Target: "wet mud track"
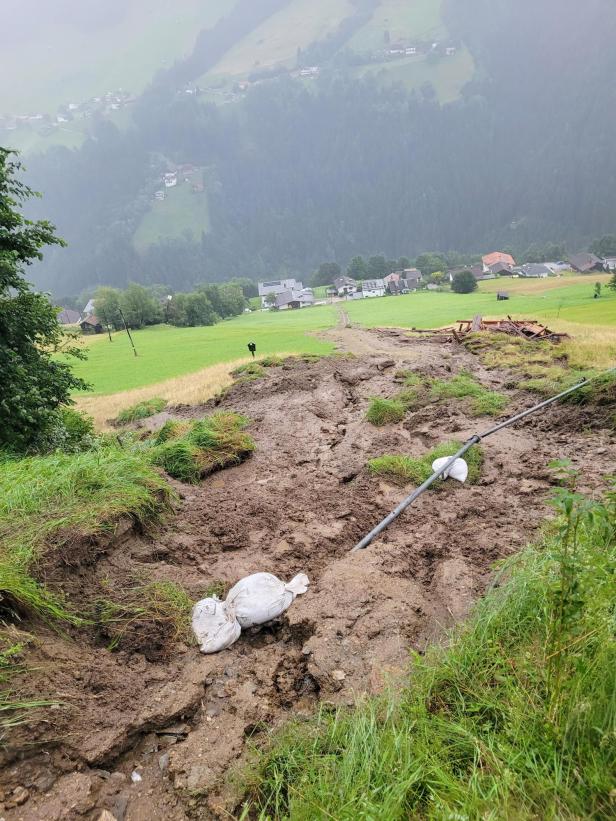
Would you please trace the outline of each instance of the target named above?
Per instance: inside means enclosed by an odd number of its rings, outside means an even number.
[[[243,764],[249,744],[265,739],[269,730],[292,716],[311,714],[320,701],[350,705],[361,693],[375,693],[405,673],[411,648],[420,651],[464,615],[492,578],[493,564],[528,544],[546,516],[553,478],[546,464],[567,456],[581,472],[582,489],[598,493],[614,463],[614,437],[606,431],[577,430],[571,408],[559,407],[548,416],[501,432],[484,443],[485,462],[480,482],[475,486],[447,484],[425,495],[365,551],[350,556],[352,546],[400,501],[406,491],[366,473],[366,460],[387,452],[420,455],[443,440],[466,438],[491,423],[469,417],[456,400],[411,412],[403,423],[375,429],[363,417],[371,396],[391,396],[398,388],[394,374],[400,367],[444,377],[468,368],[486,385],[500,390],[508,375],[482,369],[478,359],[463,349],[401,341],[390,335],[340,328],[329,333],[341,350],[356,352],[356,358],[334,357],[315,362],[289,361],[282,367],[268,369],[266,378],[234,386],[219,407],[247,414],[258,449],[251,459],[196,486],[179,485],[182,506],[163,531],[148,539],[129,531],[108,546],[84,574],[118,584],[134,569],[182,584],[195,599],[215,581],[229,586],[250,572],[269,571],[287,580],[300,571],[309,574],[311,585],[282,618],[264,628],[245,631],[235,646],[215,656],[202,657],[194,646],[181,644],[163,659],[146,645],[113,653],[95,644],[46,631],[30,658],[37,695],[62,701],[10,735],[0,784],[6,820],[98,819],[104,809],[119,821],[233,817],[239,796],[233,775]],[[533,403],[529,395],[509,390],[511,413]],[[212,405],[176,410],[180,416],[200,416],[214,409]]]

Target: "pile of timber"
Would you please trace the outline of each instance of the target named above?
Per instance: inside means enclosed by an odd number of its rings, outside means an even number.
[[[508,316],[504,319],[494,320],[485,320],[478,314],[471,320],[458,320],[456,325],[434,330],[429,330],[412,328],[411,332],[418,335],[427,341],[442,342],[454,342],[461,343],[468,334],[482,331],[503,333],[521,337],[527,340],[536,340],[556,342],[569,338],[567,334],[553,332],[548,327],[536,320],[515,320]],[[389,329],[390,334],[399,333]]]

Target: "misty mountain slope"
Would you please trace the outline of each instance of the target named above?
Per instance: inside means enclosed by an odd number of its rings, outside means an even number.
[[[103,123],[81,151],[56,150],[29,160],[29,181],[46,195],[35,210],[55,220],[70,249],[55,251],[33,272],[41,284],[62,294],[101,282],[120,285],[133,278],[183,288],[205,278],[215,281],[234,275],[269,276],[285,271],[306,275],[324,259],[345,262],[356,253],[416,254],[429,249],[474,252],[505,245],[523,252],[532,242],[564,242],[574,251],[593,236],[615,230],[616,207],[614,134],[616,130],[616,52],[611,41],[616,25],[616,5],[609,0],[593,0],[582,9],[572,0],[496,0],[453,0],[447,7],[447,29],[469,46],[478,70],[457,101],[441,107],[430,85],[413,94],[401,86],[383,86],[374,77],[356,81],[347,71],[334,68],[308,84],[288,78],[260,83],[235,105],[207,107],[197,99],[181,99],[163,84],[150,90],[134,105],[134,129],[122,133]],[[190,163],[207,171],[205,187],[209,233],[182,234],[136,253],[134,238],[161,178],[154,156],[175,164]],[[580,37],[593,48],[579,48]]]
[[[8,9],[3,9],[3,23],[0,38],[0,114],[54,113],[57,107],[72,102],[79,104],[94,96],[121,88],[138,95],[153,79],[155,74],[191,52],[199,31],[211,27],[233,7],[235,0],[184,0],[180,3],[169,3],[164,0],[106,0],[105,4],[94,0],[50,0],[43,4],[34,0],[8,0]]]

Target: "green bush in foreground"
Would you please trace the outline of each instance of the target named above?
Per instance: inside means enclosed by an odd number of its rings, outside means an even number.
[[[128,424],[154,415],[163,411],[167,405],[167,400],[160,398],[152,398],[138,403],[121,411],[115,420],[117,424],[122,425]]]
[[[368,468],[373,474],[381,476],[402,486],[412,483],[419,486],[433,474],[432,465],[433,461],[442,457],[454,455],[456,451],[460,449],[462,443],[454,441],[441,444],[422,456],[417,458],[404,455],[385,455],[373,459],[368,462]],[[483,460],[482,449],[478,446],[473,446],[465,456],[469,469],[469,475],[467,481],[472,484],[478,481]]]
[[[32,574],[33,566],[50,550],[57,549],[78,537],[92,537],[113,530],[119,518],[126,515],[143,524],[158,519],[170,506],[172,494],[166,481],[148,462],[140,452],[125,451],[116,446],[104,446],[98,450],[72,454],[57,453],[49,456],[3,461],[0,471],[0,595],[5,606],[28,611],[44,618],[77,619],[60,600],[37,581]]]
[[[242,818],[356,821],[400,821],[411,818],[442,819],[545,819],[613,818],[616,783],[616,643],[614,639],[614,569],[616,565],[616,494],[610,494],[604,504],[591,503],[566,491],[560,498],[561,524],[538,548],[529,549],[508,563],[506,580],[478,604],[469,622],[455,634],[449,647],[433,646],[423,658],[415,656],[410,680],[400,693],[368,699],[354,709],[322,710],[315,720],[288,725],[258,758],[246,781],[249,795]]]
[[[239,463],[254,451],[255,447],[254,441],[244,430],[248,423],[246,417],[233,413],[221,412],[198,421],[182,422],[168,421],[154,438],[154,444],[150,457],[155,464],[161,467],[171,476],[181,481],[193,483],[215,471]]]
[[[376,426],[382,426],[386,424],[402,421],[406,414],[406,409],[405,405],[402,401],[395,399],[391,399],[373,398],[366,413],[366,420]]]

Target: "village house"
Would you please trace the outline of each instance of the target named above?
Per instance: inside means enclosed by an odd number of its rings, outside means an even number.
[[[548,278],[551,274],[550,270],[545,264],[529,263],[517,268],[516,270],[520,277],[527,278]]]
[[[616,271],[616,257],[608,257],[603,260],[603,266],[605,271]]]
[[[81,329],[84,334],[102,334],[104,329],[100,320],[95,315],[91,314],[83,319],[79,324]]]
[[[163,175],[162,179],[166,187],[168,188],[176,186],[178,182],[177,173],[175,172],[168,172]]]
[[[560,261],[558,262],[547,262],[543,263],[550,271],[554,275],[561,276],[563,271],[569,270],[570,267],[568,263]]]
[[[357,281],[347,276],[343,276],[334,280],[333,287],[336,294],[340,297],[347,297],[352,296],[358,291],[358,285]]]
[[[576,254],[569,258],[568,262],[573,270],[579,273],[589,273],[595,271],[601,271],[605,269],[602,261],[598,257],[591,253],[586,252],[584,253]]]
[[[364,298],[377,297],[384,296],[386,292],[385,284],[383,279],[374,279],[370,280],[364,280],[361,286],[361,290]]]
[[[493,274],[496,276],[512,276],[514,272],[513,266],[507,263],[501,262],[499,261],[488,266],[488,272]]]
[[[93,298],[89,299],[86,305],[83,310],[82,315],[84,317],[94,313],[95,307],[95,302]]]
[[[516,264],[515,259],[509,254],[500,251],[496,251],[483,256],[482,261],[485,273],[489,272],[490,267],[498,263],[511,266],[512,269]]]
[[[280,310],[293,309],[298,309],[314,304],[314,295],[311,289],[306,288],[299,291],[285,291],[276,295],[276,301],[274,307]]]
[[[258,283],[258,293],[261,298],[262,307],[266,308],[273,304],[267,299],[271,293],[277,297],[283,294],[290,293],[296,297],[303,304],[312,304],[314,297],[310,289],[304,289],[303,284],[293,278]]]

